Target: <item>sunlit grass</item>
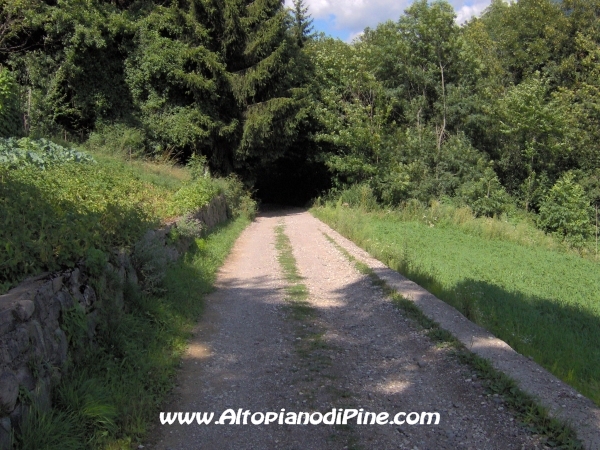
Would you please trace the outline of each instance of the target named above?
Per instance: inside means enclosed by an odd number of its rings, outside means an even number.
[[[495,369],[489,361],[480,357],[468,350],[448,331],[440,327],[438,323],[428,317],[411,301],[405,298],[382,279],[367,265],[355,258],[328,235],[324,233],[326,239],[336,247],[355,267],[358,271],[369,278],[372,284],[380,288],[383,292],[394,304],[398,308],[419,327],[423,329],[431,340],[444,347],[450,347],[462,363],[466,364],[476,373],[490,395],[499,395],[520,421],[532,431],[545,437],[547,443],[561,448],[576,449],[582,449],[581,442],[576,438],[575,433],[571,427],[550,416],[547,410],[540,405],[535,399],[519,389],[515,381],[501,372]]]
[[[600,264],[570,253],[468,234],[458,226],[430,226],[422,222],[400,220],[392,215],[385,215],[341,207],[341,208],[313,208],[314,214],[394,269],[421,285],[438,297],[459,309],[465,316],[485,327],[520,353],[529,356],[600,405]]]

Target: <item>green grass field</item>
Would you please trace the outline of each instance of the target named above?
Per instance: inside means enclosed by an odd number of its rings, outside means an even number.
[[[600,405],[600,264],[573,254],[537,247],[525,246],[512,242],[469,235],[453,226],[433,226],[411,221],[403,222],[392,215],[381,212],[368,212],[342,207],[319,207],[312,210],[314,214],[394,269],[421,285],[443,300],[454,306],[469,318],[483,326],[505,341],[520,353],[529,356]]]

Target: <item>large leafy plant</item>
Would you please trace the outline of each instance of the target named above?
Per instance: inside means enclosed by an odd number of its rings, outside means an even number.
[[[54,165],[57,165],[69,162],[89,164],[95,163],[94,158],[87,154],[74,149],[66,148],[46,139],[33,140],[28,138],[23,138],[18,140],[14,138],[0,138],[0,167],[4,167],[10,169],[18,169],[32,166],[42,170]]]

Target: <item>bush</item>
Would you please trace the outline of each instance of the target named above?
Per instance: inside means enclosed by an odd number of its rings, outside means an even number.
[[[475,181],[468,182],[462,185],[458,190],[458,197],[467,205],[472,209],[476,216],[486,216],[488,217],[499,216],[503,213],[508,211],[513,207],[511,198],[503,187],[494,171],[491,167],[487,167],[482,177]]]
[[[341,205],[347,204],[348,206],[360,208],[366,211],[374,210],[378,208],[377,200],[371,187],[367,184],[357,184],[347,188],[339,193],[338,202]]]
[[[195,211],[209,203],[219,192],[219,188],[213,179],[201,177],[193,180],[184,184],[173,196],[170,208],[171,215],[176,216],[180,216]]]
[[[108,262],[108,255],[104,252],[93,247],[92,247],[87,250],[85,260],[85,265],[90,276],[97,278],[101,277],[104,273]]]
[[[257,203],[252,197],[252,195],[237,176],[232,174],[229,177],[217,180],[218,186],[225,196],[230,215],[235,218],[240,217],[245,217],[251,220],[256,216],[257,210]]]
[[[581,186],[574,182],[574,177],[572,173],[567,173],[552,187],[540,205],[538,221],[539,226],[546,231],[558,234],[577,247],[581,247],[592,231],[590,220],[592,213],[589,200]]]
[[[129,159],[143,155],[145,150],[146,137],[143,131],[137,128],[128,126],[124,124],[115,124],[111,125],[106,125],[99,127],[97,131],[92,132],[87,142],[87,146],[92,150],[99,151],[105,153],[126,157]]]
[[[27,167],[17,170],[0,167],[0,241],[2,245],[2,256],[0,260],[0,283],[5,289],[25,276],[43,271],[53,271],[65,267],[73,267],[92,247],[108,253],[113,247],[129,247],[149,228],[156,226],[167,207],[170,191],[139,180],[131,172],[118,165],[113,166],[66,163],[62,165],[49,167],[42,171],[35,167]]]
[[[397,164],[391,168],[388,172],[384,173],[377,181],[377,190],[384,204],[392,206],[396,206],[407,199],[411,187],[410,176],[408,173],[407,167],[403,164]]]
[[[202,235],[204,228],[203,224],[199,220],[194,218],[192,213],[188,213],[178,220],[175,227],[172,228],[170,234],[171,239],[175,240],[180,239],[186,239],[188,240],[200,238]]]
[[[187,164],[187,168],[189,169],[192,179],[193,180],[203,177],[209,177],[210,173],[206,156],[202,155],[193,154]]]
[[[11,72],[4,68],[0,67],[0,136],[4,137],[15,136],[19,134],[21,130],[21,126],[19,114],[20,110],[19,106],[18,91],[18,86]]]
[[[166,275],[168,267],[173,261],[166,246],[164,241],[156,232],[150,231],[140,240],[135,245],[133,253],[133,260],[135,265],[139,270],[142,276],[141,278],[142,288],[145,293],[152,294],[160,294],[164,293],[163,285]]]

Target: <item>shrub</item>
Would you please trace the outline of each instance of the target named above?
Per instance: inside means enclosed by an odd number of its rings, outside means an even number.
[[[97,278],[101,277],[104,273],[108,262],[108,257],[106,253],[93,247],[92,247],[87,250],[85,259],[85,263],[87,270],[92,277]]]
[[[195,211],[209,203],[211,199],[215,197],[219,192],[219,188],[212,178],[197,178],[185,184],[173,195],[170,210],[171,215],[178,216]]]
[[[509,211],[512,207],[512,202],[510,197],[500,182],[492,167],[487,167],[482,177],[475,181],[471,181],[464,184],[458,189],[458,197],[473,210],[476,216],[486,216],[488,217],[499,216],[503,213]]]
[[[356,184],[340,192],[338,200],[339,204],[347,204],[352,207],[360,208],[366,211],[374,210],[378,208],[377,200],[371,187],[367,184]]]
[[[145,149],[146,137],[143,131],[137,128],[128,126],[124,124],[113,124],[99,127],[98,130],[92,133],[87,141],[87,145],[90,149],[110,154],[123,156],[129,159],[143,155]]]
[[[139,270],[142,275],[141,280],[143,291],[149,294],[159,294],[164,293],[163,285],[170,262],[169,254],[164,242],[157,233],[151,231],[135,244],[133,255],[133,260],[135,265]]]
[[[204,227],[202,223],[197,219],[195,219],[191,213],[187,213],[181,218],[177,221],[176,226],[171,229],[171,238],[176,240],[177,238],[184,239],[193,239],[200,238],[202,235]]]
[[[257,210],[257,202],[252,198],[252,194],[247,189],[242,182],[236,175],[232,174],[229,177],[217,180],[218,186],[225,196],[229,210],[231,216],[235,218],[240,217],[245,217],[251,220],[256,216]]]
[[[539,226],[546,231],[561,235],[573,245],[577,247],[581,247],[592,231],[590,220],[592,214],[589,199],[580,185],[574,182],[574,177],[572,173],[567,173],[552,187],[540,205],[538,221]]]
[[[411,188],[410,176],[407,172],[407,167],[403,164],[397,164],[381,176],[377,183],[377,189],[382,200],[386,205],[395,206],[406,200]]]
[[[0,237],[2,256],[0,260],[0,282],[5,290],[24,276],[42,271],[53,271],[65,267],[73,267],[91,247],[106,252],[115,247],[127,247],[137,240],[145,230],[156,225],[161,214],[166,208],[170,192],[139,180],[129,171],[120,166],[91,165],[67,163],[42,170],[35,167],[27,167],[17,170],[11,170],[0,166]]]
[[[18,135],[21,130],[19,111],[18,86],[11,72],[4,68],[0,67],[0,136],[6,137]]]
[[[202,177],[209,177],[210,175],[206,156],[203,155],[193,154],[188,161],[187,166],[191,174],[192,180],[195,180]]]

